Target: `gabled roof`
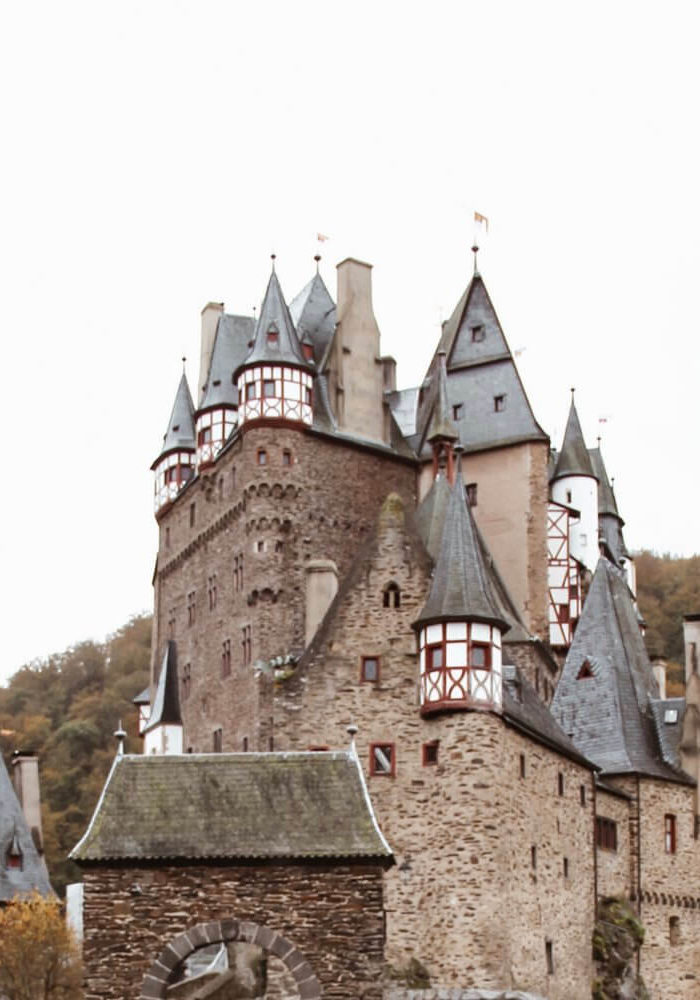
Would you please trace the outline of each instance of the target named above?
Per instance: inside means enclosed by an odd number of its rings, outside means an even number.
[[[167,453],[177,450],[194,450],[196,446],[194,416],[194,407],[186,376],[183,371],[177,390],[173,407],[166,431],[163,438],[163,444],[156,463]]]
[[[27,895],[37,890],[42,896],[53,896],[53,891],[50,884],[44,863],[36,847],[3,760],[0,754],[0,905],[19,895]],[[7,868],[5,862],[9,848],[21,850],[22,862],[21,868]]]
[[[336,321],[336,305],[319,273],[316,273],[312,279],[292,301],[288,307],[300,341],[309,343],[313,346],[314,360],[319,367],[335,331]]]
[[[304,357],[295,328],[275,271],[273,270],[270,277],[256,327],[253,347],[240,367],[256,364],[289,364],[311,371],[312,367]],[[271,342],[267,334],[272,331],[277,332],[276,342]]]
[[[234,373],[244,360],[250,349],[249,345],[253,338],[255,327],[253,317],[226,314],[222,314],[218,321],[210,365],[199,408],[201,410],[217,406],[229,406],[234,407],[238,405],[238,393],[234,378]]]
[[[582,475],[596,478],[589,453],[585,443],[574,401],[572,396],[571,404],[561,451],[558,453],[556,466],[551,481],[570,475]]]
[[[669,765],[659,747],[651,700],[659,699],[659,690],[640,632],[631,595],[623,573],[601,555],[552,703],[552,713],[580,751],[609,774],[634,773],[680,781],[692,781],[683,772]],[[580,671],[587,661],[593,669]]]
[[[455,486],[450,488],[440,546],[427,600],[413,627],[431,622],[456,620],[490,622],[507,631],[508,626],[495,595],[495,587],[485,560],[470,507],[466,503],[461,476]]]
[[[392,863],[391,851],[377,826],[356,754],[352,751],[315,752],[120,756],[116,759],[88,831],[70,855],[79,862],[122,860],[189,859],[263,859],[283,861],[308,858],[378,859],[385,864]]]
[[[536,421],[518,374],[513,357],[481,276],[477,273],[473,277],[449,320],[444,324],[441,338],[422,388],[423,399],[418,409],[415,448],[424,457],[428,456],[427,436],[438,393],[438,352],[444,350],[446,354],[448,406],[462,405],[458,418],[453,418],[464,451],[476,451],[507,444],[535,440],[548,441],[547,436]],[[497,410],[496,397],[503,397]]]
[[[160,672],[152,709],[147,726],[144,729],[144,734],[159,725],[182,725],[182,720],[180,708],[177,667],[177,652],[175,640],[168,640]]]
[[[440,440],[456,441],[460,437],[450,416],[447,389],[447,381],[445,353],[441,349],[438,353],[437,374],[437,395],[426,438],[428,442]]]

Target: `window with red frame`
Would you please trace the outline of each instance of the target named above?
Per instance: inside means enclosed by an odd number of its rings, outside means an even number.
[[[677,841],[676,838],[676,816],[671,814],[666,814],[664,818],[665,830],[665,852],[668,854],[675,854]]]
[[[484,643],[472,642],[470,645],[470,661],[469,666],[476,669],[487,670],[491,670],[491,645]]]
[[[212,429],[210,426],[201,428],[198,432],[198,447],[203,445],[211,442],[212,438]]]
[[[259,449],[257,453],[257,463],[259,466],[263,466],[267,464],[267,453],[265,449]]]
[[[378,656],[363,656],[361,662],[361,682],[377,682],[379,679],[379,673],[380,661]]]
[[[613,851],[617,851],[617,825],[614,820],[607,818],[598,816],[595,823],[596,837],[596,845],[601,849]]]
[[[277,330],[273,328],[270,328],[267,333],[267,343],[271,345],[277,345],[279,341],[279,334]]]
[[[370,746],[370,776],[393,776],[395,773],[395,745],[392,743],[372,743]]]
[[[246,383],[246,403],[257,399],[257,383],[253,381]]]
[[[275,396],[275,382],[273,379],[263,380],[263,398],[270,398]]]
[[[439,740],[433,740],[423,744],[422,749],[422,762],[423,766],[430,766],[438,764],[439,752]]]

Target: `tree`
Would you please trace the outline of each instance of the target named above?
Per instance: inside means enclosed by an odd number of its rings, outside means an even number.
[[[78,949],[72,934],[66,924],[57,901],[47,900],[37,893],[26,899],[17,899],[0,910],[0,995],[10,1000],[78,1000],[83,996],[81,986],[82,972]]]

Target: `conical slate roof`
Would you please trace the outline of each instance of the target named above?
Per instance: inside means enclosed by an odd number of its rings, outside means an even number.
[[[422,457],[429,458],[428,434],[438,394],[438,351],[444,351],[446,355],[448,401],[452,406],[461,405],[458,417],[453,418],[461,445],[467,452],[478,451],[504,444],[528,441],[548,441],[547,436],[536,421],[503,331],[481,276],[477,273],[472,278],[450,318],[444,325],[439,345],[424,382],[416,420],[416,438],[411,443]]]
[[[438,352],[437,377],[437,396],[430,423],[427,436],[428,443],[439,439],[455,441],[459,439],[459,435],[450,415],[447,388],[446,359],[445,352],[442,350]]]
[[[320,274],[316,273],[312,279],[292,301],[289,306],[289,311],[301,343],[309,343],[313,346],[314,360],[319,367],[335,331],[336,321],[336,306]]]
[[[450,492],[440,548],[427,600],[413,627],[435,621],[448,621],[453,620],[490,622],[505,630],[509,627],[500,610],[479,540],[471,511],[465,499],[461,476]]]
[[[177,653],[175,640],[168,640],[159,677],[152,709],[148,724],[144,730],[144,734],[159,725],[181,725],[182,721],[179,698],[177,667]]]
[[[245,367],[254,364],[290,364],[309,371],[314,370],[304,357],[296,331],[276,274],[274,269],[270,277],[256,327],[254,344],[244,363]],[[277,334],[276,342],[271,344],[268,333],[274,330]]]
[[[572,399],[562,447],[559,453],[552,481],[569,475],[581,475],[595,478],[595,474],[584,438],[573,398]]]
[[[619,514],[613,490],[609,480],[603,459],[601,449],[598,447],[593,449],[589,449],[589,454],[594,475],[598,480],[598,511],[599,515],[612,515],[619,518]]]
[[[177,390],[173,407],[166,432],[163,438],[163,445],[157,461],[169,452],[179,450],[194,450],[196,446],[194,416],[194,407],[189,387],[185,373],[183,372]]]
[[[253,338],[255,327],[253,317],[223,314],[218,321],[209,369],[200,404],[200,410],[223,406],[234,407],[238,405],[238,393],[234,377],[235,372],[243,362],[250,349],[250,343]]]
[[[433,560],[437,560],[440,551],[443,532],[447,511],[452,492],[450,485],[445,475],[439,473],[435,478],[428,492],[420,503],[416,513],[416,521],[419,532],[427,550]]]
[[[568,733],[579,750],[606,772],[612,774],[635,773],[681,781],[691,781],[680,769],[669,766],[659,745],[653,713],[653,701],[659,698],[659,690],[641,635],[632,598],[623,573],[605,558],[600,557],[584,607],[550,709],[563,730]]]
[[[17,895],[24,896],[36,891],[45,896],[53,896],[45,866],[34,842],[1,755],[0,756],[0,904],[7,902]],[[11,847],[15,853],[19,848],[22,860],[21,868],[7,867],[5,863],[7,852]]]

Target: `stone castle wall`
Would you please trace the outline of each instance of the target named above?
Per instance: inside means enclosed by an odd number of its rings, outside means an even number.
[[[596,807],[597,816],[616,822],[617,849],[596,847],[598,895],[602,898],[615,896],[629,898],[631,893],[630,870],[630,826],[629,821],[630,801],[598,788],[596,794],[597,798]]]
[[[85,1000],[138,1000],[145,975],[172,939],[195,925],[215,921],[250,921],[264,926],[292,943],[308,963],[321,984],[324,1000],[379,1000],[383,945],[382,872],[379,866],[323,863],[278,865],[214,866],[105,867],[85,869],[84,922]]]

